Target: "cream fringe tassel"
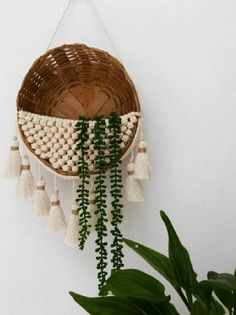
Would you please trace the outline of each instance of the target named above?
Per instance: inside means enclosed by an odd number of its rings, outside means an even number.
[[[27,199],[31,198],[33,196],[34,188],[35,190],[34,178],[30,170],[30,164],[28,156],[25,154],[23,157],[22,161],[21,172],[17,185],[17,194],[20,198]]]
[[[54,191],[52,195],[51,196],[50,203],[51,201],[51,206],[48,219],[48,223],[47,230],[50,232],[64,232],[66,229],[67,225],[63,211],[60,206],[60,202],[58,196],[58,189],[54,189]]]
[[[133,158],[131,158],[130,162],[127,167],[128,175],[126,183],[126,187],[125,193],[126,191],[126,197],[128,201],[135,202],[140,202],[144,201],[143,193],[142,191],[142,187],[140,181],[134,177],[134,170],[135,164],[134,166]]]
[[[32,203],[32,208],[31,212],[34,217],[36,217],[40,218],[46,216],[48,216],[50,208],[50,203],[48,195],[46,191],[45,190],[45,182],[42,176],[41,176],[37,182],[36,185],[36,190],[34,191]]]
[[[12,178],[19,177],[21,172],[21,162],[22,162],[20,153],[19,148],[19,142],[16,136],[15,135],[12,139],[12,141],[9,154],[8,159],[6,164],[4,177],[7,178]]]

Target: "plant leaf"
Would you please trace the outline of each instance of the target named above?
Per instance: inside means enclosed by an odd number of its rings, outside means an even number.
[[[225,313],[225,311],[222,305],[213,297],[211,298],[210,309],[210,313],[208,314],[212,315],[211,314],[215,315],[213,314],[220,315],[224,315]]]
[[[133,305],[129,303],[128,299],[127,298],[119,297],[109,297],[95,298],[91,298],[80,295],[73,292],[70,292],[70,294],[76,302],[86,310],[89,314],[94,315],[144,315],[144,314],[141,310],[135,309]]]
[[[214,289],[214,292],[215,294],[225,307],[228,308],[230,315],[233,307],[233,293],[231,291],[219,289]],[[208,275],[208,279],[217,279],[217,278],[219,274],[215,272],[211,271],[209,271],[207,277]]]
[[[212,288],[201,285],[201,283],[199,283],[196,288],[194,296],[198,299],[199,299],[203,302],[205,306],[210,307],[210,304],[212,300],[212,292],[213,292]]]
[[[192,310],[191,315],[209,315],[209,313],[206,306],[202,304],[199,300],[196,300],[193,305],[193,306]]]
[[[182,244],[174,228],[167,215],[161,210],[161,217],[166,227],[168,233],[169,241],[169,257],[174,273],[177,283],[188,292],[194,292],[195,288],[197,284],[196,276],[197,276],[193,269],[189,254],[185,247]]]
[[[233,296],[233,301],[234,315],[236,315],[236,294],[234,291]],[[235,268],[234,276],[236,276],[236,270]]]
[[[156,251],[152,250],[152,249],[141,244],[133,241],[132,240],[124,239],[124,243],[127,245],[143,258],[143,259],[157,271],[168,281],[176,288],[177,286],[173,272],[172,267],[170,263],[169,258],[162,254]]]
[[[201,285],[210,287],[214,290],[216,289],[220,289],[224,290],[233,291],[235,294],[236,292],[236,276],[226,273],[222,273],[224,274],[218,274],[216,278],[207,280],[201,281]]]
[[[131,298],[121,297],[113,297],[90,298],[71,292],[70,294],[76,302],[86,310],[89,314],[94,315],[179,315],[174,306],[169,303],[160,303],[160,304],[142,299]]]
[[[142,300],[144,299],[129,298],[130,303],[133,303],[134,306],[143,312],[142,314],[147,315],[179,315],[179,314],[175,308],[171,303],[167,302],[160,303],[156,303],[152,301]]]
[[[192,310],[191,315],[221,315],[225,314],[224,310],[220,305],[219,303],[213,300],[211,304],[215,306],[212,306],[210,310],[203,304],[198,300],[196,300],[193,305],[193,306]]]
[[[157,303],[171,300],[170,297],[165,295],[165,289],[163,285],[156,279],[149,275],[141,271],[133,269],[127,269],[125,270],[113,271],[110,277],[105,284],[101,290],[101,294],[104,296],[110,294],[121,297],[130,297],[141,298],[147,300],[154,301]]]

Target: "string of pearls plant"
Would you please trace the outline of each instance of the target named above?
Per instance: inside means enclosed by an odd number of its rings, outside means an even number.
[[[113,236],[113,241],[111,246],[113,255],[112,259],[113,269],[118,270],[124,266],[122,260],[124,256],[122,251],[123,247],[122,242],[122,234],[118,225],[122,223],[122,211],[123,207],[122,198],[123,183],[122,178],[122,172],[120,168],[121,160],[121,150],[120,146],[121,142],[120,136],[121,130],[121,118],[115,113],[111,113],[111,116],[109,120],[109,128],[111,133],[109,137],[109,147],[111,163],[110,174],[110,179],[111,189],[110,191],[112,199],[112,212],[112,219],[111,223],[113,228],[112,228],[111,232]]]
[[[96,260],[97,258],[98,282],[99,280],[98,288],[101,289],[105,282],[108,274],[106,270],[107,264],[107,243],[106,239],[107,235],[107,228],[106,224],[108,220],[107,219],[106,211],[107,205],[106,199],[107,199],[105,182],[106,178],[106,170],[105,151],[106,147],[105,138],[105,131],[106,125],[105,121],[103,117],[96,117],[96,121],[94,129],[94,144],[96,149],[98,153],[95,160],[95,167],[98,173],[95,179],[95,191],[96,199],[97,211],[95,212],[98,217],[95,229],[97,233],[97,237],[96,241],[97,247],[96,251],[97,255]]]
[[[87,239],[90,233],[91,226],[89,223],[94,214],[96,217],[95,229],[97,234],[96,242],[97,264],[99,287],[100,290],[105,282],[108,274],[107,269],[108,262],[107,237],[108,232],[107,225],[107,188],[106,184],[107,160],[109,157],[110,167],[110,181],[111,187],[110,192],[112,200],[111,202],[112,208],[111,212],[112,216],[111,223],[112,227],[111,232],[113,239],[111,246],[112,259],[111,260],[114,270],[118,270],[122,268],[123,264],[122,260],[123,256],[122,234],[119,227],[122,222],[122,212],[123,204],[121,203],[123,186],[122,181],[122,173],[120,168],[121,158],[121,118],[115,113],[111,113],[107,125],[105,118],[101,116],[95,118],[93,137],[94,147],[97,153],[94,161],[96,174],[94,183],[95,187],[94,190],[96,207],[92,215],[89,208],[90,194],[88,187],[89,183],[89,171],[87,161],[88,151],[86,145],[89,138],[88,127],[88,119],[85,117],[81,117],[76,124],[76,128],[78,135],[76,147],[79,153],[78,168],[78,174],[80,178],[80,184],[78,185],[76,202],[78,207],[80,231],[79,248],[83,250]],[[109,141],[107,146],[106,135],[107,133]],[[110,152],[108,158],[106,151]]]
[[[90,233],[90,228],[89,221],[91,217],[90,211],[88,211],[89,199],[89,191],[87,187],[89,183],[89,173],[88,164],[86,160],[88,152],[87,147],[85,144],[88,139],[88,121],[85,117],[81,117],[78,121],[76,125],[76,129],[78,134],[77,146],[76,147],[80,153],[80,157],[78,163],[78,174],[80,178],[80,183],[77,189],[77,197],[76,201],[78,206],[79,218],[80,230],[79,249],[83,250],[86,241]]]

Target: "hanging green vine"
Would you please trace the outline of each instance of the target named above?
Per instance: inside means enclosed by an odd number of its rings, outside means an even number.
[[[98,286],[100,291],[106,280],[107,274],[107,243],[106,239],[107,235],[107,217],[106,212],[107,206],[106,183],[105,185],[107,165],[106,161],[105,150],[109,148],[110,166],[111,200],[112,208],[112,227],[111,232],[113,236],[113,240],[111,247],[113,269],[118,270],[123,267],[123,253],[122,234],[119,227],[122,221],[122,191],[123,187],[122,180],[122,173],[120,168],[121,158],[121,150],[120,146],[121,142],[120,136],[121,132],[121,118],[115,113],[111,113],[109,120],[109,145],[106,144],[106,122],[104,117],[95,117],[95,123],[93,131],[94,136],[93,140],[94,146],[94,150],[96,151],[94,163],[96,172],[95,183],[96,209],[97,221],[95,228],[97,235],[96,244],[98,279]],[[80,231],[79,248],[83,249],[90,232],[89,220],[91,219],[91,215],[88,210],[89,200],[89,192],[88,188],[89,180],[89,169],[86,161],[88,153],[87,142],[88,138],[88,119],[82,116],[75,126],[78,133],[77,148],[81,154],[78,163],[78,174],[81,180],[77,190],[78,196],[77,198],[79,214],[79,222],[81,227]]]
[[[98,219],[95,228],[97,235],[96,243],[97,245],[96,251],[97,255],[96,259],[97,259],[98,280],[99,282],[98,286],[99,290],[101,289],[106,280],[107,274],[106,268],[107,266],[107,243],[105,239],[107,235],[107,231],[106,222],[107,224],[106,210],[107,206],[106,201],[106,187],[105,183],[106,177],[106,170],[105,151],[106,147],[105,138],[105,129],[106,125],[104,117],[95,117],[94,136],[94,148],[97,152],[95,160],[95,167],[98,174],[95,179],[95,187],[96,203],[97,209],[95,213],[98,217]]]
[[[79,249],[83,250],[87,239],[90,233],[90,227],[89,222],[91,215],[88,210],[89,200],[89,192],[88,188],[89,180],[89,174],[88,165],[86,161],[87,153],[86,141],[88,140],[88,132],[87,134],[88,126],[88,121],[86,117],[81,117],[76,124],[76,128],[78,135],[77,145],[76,147],[80,153],[80,157],[78,163],[78,174],[81,181],[78,187],[77,192],[77,197],[76,202],[78,203],[79,219],[80,228]]]
[[[111,261],[115,270],[119,270],[124,266],[122,260],[124,256],[122,251],[123,247],[122,240],[122,234],[119,228],[119,224],[121,224],[123,216],[122,215],[122,211],[123,205],[121,201],[122,197],[122,191],[123,187],[122,180],[122,172],[120,168],[121,158],[121,146],[120,148],[121,141],[120,137],[121,131],[121,119],[118,114],[112,112],[109,121],[109,131],[110,129],[109,144],[110,158],[111,162],[110,175],[111,190],[110,191],[112,199],[112,212],[112,218],[111,225],[112,223],[112,228],[111,232],[113,236],[113,241],[111,247],[113,256]]]

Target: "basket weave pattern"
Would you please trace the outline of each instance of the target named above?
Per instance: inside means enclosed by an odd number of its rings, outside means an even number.
[[[76,120],[81,116],[85,116],[92,119],[97,115],[108,117],[112,111],[122,115],[132,112],[140,112],[140,107],[136,91],[134,85],[123,66],[118,60],[102,50],[92,48],[79,44],[72,45],[66,45],[50,50],[45,54],[37,59],[32,66],[26,76],[23,82],[17,98],[17,106],[18,112],[22,111],[44,116],[67,119]],[[130,136],[123,149],[123,155],[131,145],[137,128],[137,123],[132,130],[132,136]],[[33,149],[22,129],[20,127],[20,133],[24,142],[31,151],[35,154]],[[58,173],[62,172],[65,175],[76,175],[72,170],[63,171],[58,169],[54,169]],[[39,159],[53,169],[52,164],[38,155]]]

